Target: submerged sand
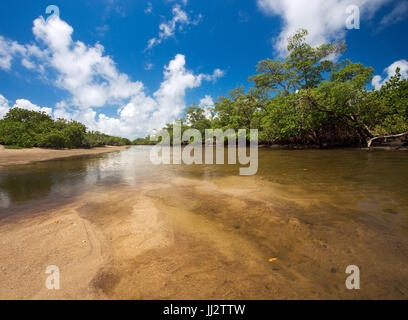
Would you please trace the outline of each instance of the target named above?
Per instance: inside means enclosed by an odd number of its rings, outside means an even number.
[[[122,187],[99,192],[91,191],[58,208],[33,208],[37,214],[5,218],[0,224],[0,299],[391,299],[406,299],[408,295],[408,237],[395,237],[395,230],[381,228],[381,237],[377,227],[382,225],[381,219],[365,225],[350,209],[327,216],[320,206],[325,199],[310,199],[298,190],[286,188],[250,177],[242,184],[242,177],[230,177],[219,179],[214,183],[179,177],[165,183],[148,183],[137,187]],[[361,290],[350,291],[345,288],[345,267],[354,263],[361,268],[362,278]],[[57,291],[45,289],[46,269],[50,265],[59,266],[61,273],[61,289]]]
[[[112,146],[100,147],[89,149],[66,149],[62,150],[48,149],[39,148],[21,149],[6,149],[0,145],[0,167],[10,165],[17,165],[26,164],[34,162],[45,161],[64,158],[76,156],[81,156],[101,154],[106,153],[123,150],[128,147],[124,146]]]

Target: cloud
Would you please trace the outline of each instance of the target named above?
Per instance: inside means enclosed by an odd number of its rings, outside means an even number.
[[[8,112],[10,108],[9,109],[8,101],[4,96],[0,94],[0,119],[4,117]]]
[[[164,22],[159,25],[159,32],[158,36],[149,40],[146,50],[149,50],[156,46],[160,44],[165,40],[171,37],[174,37],[177,30],[182,31],[184,26],[193,25],[197,25],[200,21],[202,17],[200,14],[195,20],[191,20],[188,14],[182,9],[178,4],[173,7],[172,12],[173,16],[170,21]]]
[[[6,70],[10,70],[14,59],[18,57],[22,59],[23,63],[31,68],[34,65],[28,60],[29,52],[30,54],[29,47],[33,51],[32,46],[26,47],[18,43],[19,42],[9,40],[0,35],[0,69]]]
[[[203,74],[195,75],[185,68],[185,55],[178,54],[169,64],[164,71],[164,79],[158,91],[153,94],[161,108],[153,113],[153,117],[159,119],[162,117],[175,117],[179,115],[185,106],[185,95],[186,89],[192,89],[200,86],[203,80],[209,80],[213,77]]]
[[[211,109],[213,109],[215,105],[214,102],[213,98],[209,95],[207,95],[202,99],[200,100],[199,105],[200,107],[204,109],[205,113],[205,115],[207,118],[211,118]]]
[[[73,28],[63,21],[58,18],[51,19],[47,22],[40,18],[34,21],[33,32],[37,40],[46,45],[46,49],[47,55],[45,63],[47,67],[51,68],[58,74],[55,83],[59,88],[67,90],[72,96],[70,104],[81,108],[96,107],[101,107],[107,104],[119,104],[133,96],[139,94],[143,89],[143,84],[137,81],[135,82],[131,81],[127,75],[119,72],[113,60],[108,56],[104,55],[104,47],[99,44],[92,46],[88,46],[80,41],[73,42],[72,38]]]
[[[164,67],[163,80],[158,90],[151,96],[146,95],[143,82],[137,81],[132,81],[128,75],[118,71],[115,63],[111,57],[104,54],[104,47],[99,44],[92,46],[72,39],[73,28],[64,21],[56,17],[46,22],[40,17],[34,21],[33,32],[37,41],[42,46],[30,45],[20,46],[25,49],[25,56],[36,59],[38,66],[35,70],[46,73],[48,83],[52,83],[57,87],[69,93],[68,97],[56,104],[54,109],[40,107],[24,99],[17,100],[14,106],[31,110],[42,111],[52,115],[56,118],[63,118],[82,122],[92,130],[97,130],[110,134],[132,138],[145,135],[176,119],[185,107],[185,97],[187,90],[199,87],[203,81],[215,81],[224,75],[223,71],[216,68],[212,74],[195,74],[186,68],[186,60],[184,55],[178,54]],[[97,112],[95,108],[101,108],[106,106],[117,106],[117,117],[108,116],[103,113]],[[1,112],[6,112],[8,108],[8,103],[3,96]]]
[[[373,87],[377,90],[381,89],[381,88],[391,77],[395,75],[396,70],[399,66],[402,78],[407,79],[408,79],[408,61],[403,59],[398,61],[397,61],[392,64],[383,71],[387,74],[387,77],[384,79],[379,75],[374,76],[372,82]]]
[[[12,108],[19,108],[34,111],[40,112],[44,112],[50,116],[54,113],[53,112],[52,108],[42,107],[36,105],[25,99],[18,99]],[[2,95],[0,93],[0,119],[4,117],[7,114],[10,109],[8,100]]]
[[[200,107],[205,108],[210,108],[214,107],[214,103],[213,99],[210,95],[206,95],[203,99],[200,100],[199,105]]]
[[[408,12],[408,1],[403,1],[398,3],[390,13],[383,17],[381,21],[381,25],[384,26],[388,26],[399,22],[403,20],[406,16]]]
[[[53,111],[52,108],[44,107],[40,107],[34,104],[33,105],[30,101],[23,99],[18,99],[13,107],[14,108],[19,108],[34,111],[40,112],[44,112],[49,115],[52,115]]]
[[[171,122],[179,116],[185,107],[185,98],[186,90],[199,87],[203,81],[209,81],[213,80],[217,77],[221,76],[221,73],[216,71],[211,75],[201,74],[196,75],[185,67],[186,63],[184,55],[178,54],[164,69],[163,75],[165,79],[161,84],[159,89],[154,93],[152,98],[147,98],[147,101],[132,101],[122,109],[120,111],[120,119],[126,123],[126,119],[132,119],[137,116],[141,118],[139,130],[149,132],[155,129],[163,127],[164,124]]]
[[[257,0],[257,5],[264,14],[269,15],[276,15],[281,17],[283,21],[283,29],[278,38],[274,42],[275,47],[281,55],[286,54],[287,38],[295,33],[298,29],[303,28],[307,29],[309,33],[308,41],[311,45],[316,46],[332,40],[343,39],[347,31],[345,25],[348,15],[345,11],[349,5],[357,5],[360,10],[361,18],[370,19],[379,8],[391,0],[288,0]]]
[[[23,58],[21,62],[23,66],[27,68],[28,69],[33,70],[37,67],[36,66],[33,62],[26,58]]]
[[[158,129],[171,122],[179,116],[185,107],[185,96],[187,89],[199,87],[204,80],[213,79],[215,75],[219,77],[220,73],[216,72],[212,75],[201,74],[195,75],[185,67],[185,55],[178,54],[164,69],[164,79],[159,88],[151,98],[142,93],[133,97],[128,103],[118,110],[118,118],[113,118],[102,114],[98,114],[90,108],[73,110],[69,110],[68,105],[64,102],[58,103],[53,116],[76,120],[86,124],[89,128],[111,134],[133,138],[151,133],[154,129]]]
[[[208,81],[215,81],[219,79],[220,78],[224,77],[225,73],[226,72],[220,69],[215,69],[212,75],[203,75],[204,79]]]
[[[133,138],[151,133],[154,129],[158,129],[171,122],[179,116],[185,107],[185,96],[187,89],[192,89],[200,86],[203,81],[207,81],[215,76],[220,76],[220,72],[216,72],[212,75],[201,74],[195,75],[185,67],[185,55],[178,54],[164,69],[163,75],[164,79],[159,88],[150,98],[143,93],[133,97],[128,103],[118,110],[118,118],[109,117],[103,114],[98,114],[90,108],[72,111],[67,110],[67,104],[60,103],[53,114],[58,117],[77,120],[82,122],[92,129],[101,131],[110,134]]]

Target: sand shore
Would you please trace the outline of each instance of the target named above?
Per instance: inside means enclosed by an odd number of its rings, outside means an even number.
[[[301,166],[284,166],[275,171],[280,176],[271,180],[267,174],[247,177],[237,176],[235,170],[226,170],[218,176],[209,168],[153,166],[148,159],[149,152],[135,149],[90,162],[88,166],[75,166],[75,160],[41,164],[1,171],[6,198],[14,202],[10,208],[3,200],[5,210],[0,206],[0,299],[119,299],[176,300],[197,299],[226,300],[271,299],[408,299],[408,238],[406,191],[397,196],[391,194],[397,190],[384,184],[361,184],[360,179],[370,179],[370,175],[379,173],[401,186],[405,177],[397,180],[383,168],[390,162],[370,162],[373,167],[369,170],[361,164],[362,174],[355,176],[344,167],[356,162],[347,162],[316,179],[311,177],[324,169],[323,164],[333,165],[333,157],[324,160],[325,152],[312,153],[301,160]],[[361,271],[361,290],[348,290],[345,283],[347,277],[346,268],[351,265],[357,265]],[[60,269],[60,290],[48,290],[45,284],[48,277],[47,267],[54,265]],[[19,194],[28,195],[43,181],[48,187],[27,202],[18,202]],[[276,161],[265,153],[262,164],[269,160],[272,167],[290,158],[286,157]],[[397,175],[404,170],[404,161],[395,161]],[[365,153],[353,159],[373,159],[373,155]],[[291,171],[295,178],[283,178]],[[307,160],[313,159],[313,167]]]
[[[169,185],[149,184],[140,189],[124,188],[106,191],[102,198],[99,192],[90,191],[72,200],[69,204],[53,209],[41,208],[41,214],[34,214],[39,208],[33,208],[33,215],[27,212],[21,217],[10,217],[0,221],[0,299],[184,299],[190,298],[197,299],[215,298],[222,299],[244,298],[248,299],[282,297],[287,298],[291,296],[281,275],[271,273],[271,265],[267,262],[269,257],[235,229],[226,229],[199,215],[194,215],[182,208],[174,208],[161,201],[162,194],[187,182],[190,187],[197,186],[193,180],[179,180]],[[44,284],[48,276],[45,272],[49,265],[59,266],[61,274],[60,290],[48,290]]]
[[[103,193],[91,190],[60,207],[50,209],[35,207],[32,215],[28,213],[0,220],[0,299],[233,299],[407,299],[406,279],[407,271],[406,240],[394,237],[393,232],[385,233],[378,242],[378,231],[369,226],[357,223],[353,215],[335,214],[331,218],[335,223],[327,224],[323,218],[315,219],[318,214],[312,200],[302,198],[295,202],[285,200],[284,189],[274,189],[269,192],[260,189],[257,179],[248,179],[244,186],[237,177],[226,177],[215,184],[197,181],[193,179],[177,178],[167,183],[149,183],[136,188],[130,187],[106,189]],[[344,284],[346,276],[343,268],[353,262],[365,271],[362,290],[347,290]],[[50,265],[59,266],[61,274],[61,290],[49,290],[45,287],[46,269]]]
[[[22,149],[6,149],[2,146],[0,146],[0,168],[5,166],[12,165],[28,164],[28,163],[52,160],[76,156],[80,156],[100,154],[123,150],[127,148],[127,146],[113,146],[99,147],[91,149],[75,149],[67,150],[44,149],[40,148]]]

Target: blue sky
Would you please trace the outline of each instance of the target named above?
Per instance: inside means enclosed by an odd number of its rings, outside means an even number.
[[[73,0],[67,1],[16,0],[0,1],[0,118],[13,106],[44,111],[55,117],[79,120],[92,129],[132,138],[142,136],[181,115],[186,106],[196,102],[205,107],[211,107],[216,98],[241,85],[249,87],[248,77],[255,73],[257,61],[267,58],[276,59],[284,55],[285,37],[301,26],[310,30],[309,42],[315,45],[337,39],[345,39],[348,45],[347,58],[374,67],[377,73],[372,85],[377,88],[400,66],[404,76],[408,76],[408,45],[405,34],[408,26],[408,1],[384,0],[222,0],[157,0],[145,1],[115,0]],[[360,8],[360,29],[346,30],[345,23],[348,16],[346,9],[352,3]],[[49,16],[45,12],[48,5],[57,5],[61,15],[45,21]]]

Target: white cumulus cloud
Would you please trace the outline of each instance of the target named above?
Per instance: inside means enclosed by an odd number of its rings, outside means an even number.
[[[41,107],[32,103],[28,100],[24,99],[17,99],[15,104],[14,104],[12,108],[17,108],[24,109],[32,111],[43,112],[51,116],[53,115],[53,111],[52,108],[45,107]],[[9,102],[4,96],[0,94],[0,119],[4,117],[8,112],[11,108],[9,106]]]
[[[257,3],[262,12],[268,15],[280,16],[283,21],[283,29],[279,37],[275,42],[275,48],[279,51],[281,55],[285,54],[287,43],[286,39],[295,33],[299,28],[306,28],[309,32],[308,42],[312,45],[316,46],[332,40],[343,39],[346,33],[346,21],[348,17],[347,10],[348,6],[355,5],[359,7],[361,15],[361,20],[370,19],[381,6],[391,0],[293,0],[257,0]]]
[[[41,107],[36,105],[32,103],[28,100],[24,99],[17,99],[15,105],[14,104],[13,108],[19,108],[29,110],[31,111],[44,112],[49,115],[52,115],[53,111],[52,108],[45,107]]]
[[[185,96],[187,90],[199,87],[203,81],[210,81],[221,76],[223,72],[214,71],[213,75],[201,74],[195,74],[187,69],[184,55],[178,54],[164,69],[163,75],[164,79],[159,88],[151,97],[146,95],[142,90],[136,95],[131,96],[129,102],[117,110],[118,116],[117,118],[110,117],[104,114],[98,114],[91,108],[83,108],[71,109],[67,103],[63,101],[57,104],[54,114],[56,118],[63,118],[76,120],[83,123],[93,130],[97,130],[105,133],[133,138],[151,133],[156,129],[163,127],[166,123],[170,123],[180,115],[185,107]]]
[[[69,24],[55,16],[46,22],[41,17],[34,21],[33,31],[37,44],[22,45],[0,37],[0,45],[5,44],[7,50],[0,51],[0,60],[4,67],[9,70],[12,66],[12,62],[16,54],[9,57],[1,53],[16,52],[21,56],[23,66],[39,73],[46,74],[47,82],[69,93],[68,97],[56,104],[54,110],[36,105],[25,99],[18,99],[13,106],[38,111],[43,111],[55,117],[76,120],[82,122],[92,130],[97,130],[110,134],[133,138],[146,135],[177,118],[185,107],[185,96],[187,90],[199,87],[203,81],[214,81],[223,76],[225,72],[216,68],[212,74],[196,74],[186,68],[186,59],[184,55],[178,54],[164,67],[163,80],[158,90],[151,96],[146,95],[144,84],[140,81],[132,81],[127,74],[119,72],[113,59],[104,53],[104,47],[100,44],[88,45],[80,41],[74,41],[72,37],[74,30]],[[110,116],[95,110],[108,106],[117,106],[117,117]],[[5,113],[9,109],[7,100],[1,95],[0,104],[0,113]]]
[[[400,68],[400,72],[403,79],[408,79],[408,61],[403,59],[398,61],[397,61],[392,64],[385,69],[384,72],[387,76],[384,80],[383,77],[379,75],[374,76],[372,81],[372,85],[373,85],[375,89],[379,90],[385,83],[387,81],[393,76],[394,76],[397,68]]]
[[[73,28],[64,21],[57,18],[50,19],[46,23],[42,18],[38,18],[34,22],[33,32],[37,39],[47,46],[47,51],[48,55],[46,63],[57,72],[56,86],[66,90],[71,93],[72,97],[70,104],[81,108],[96,107],[101,107],[108,103],[113,104],[120,104],[122,101],[140,93],[143,89],[143,85],[140,81],[132,82],[127,75],[119,72],[113,60],[108,56],[104,55],[104,47],[99,44],[92,46],[88,46],[80,41],[73,42],[72,38]]]

